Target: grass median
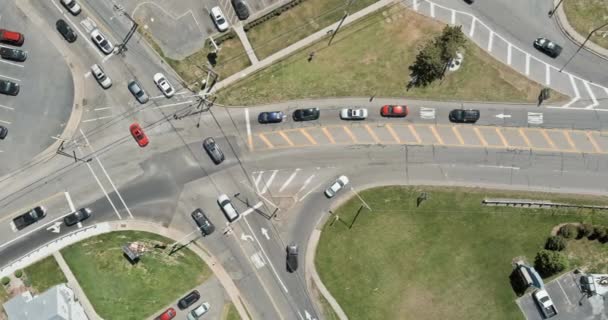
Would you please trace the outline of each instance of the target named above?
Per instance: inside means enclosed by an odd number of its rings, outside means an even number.
[[[583,37],[587,37],[590,32],[608,21],[608,7],[606,1],[598,0],[578,0],[574,1],[564,1],[563,3],[564,11],[571,26]],[[590,40],[608,50],[608,28],[604,28],[593,34]]]
[[[405,314],[410,319],[524,319],[515,301],[516,296],[509,283],[512,259],[523,256],[533,263],[536,252],[542,248],[553,227],[562,222],[582,221],[607,225],[608,215],[602,212],[579,210],[528,209],[481,206],[483,197],[553,200],[557,202],[607,204],[607,198],[509,192],[478,189],[426,187],[384,187],[362,191],[361,196],[374,211],[370,212],[363,209],[352,229],[348,228],[361,204],[357,198],[351,199],[335,212],[341,219],[330,226],[331,221],[324,227],[317,251],[315,263],[323,282],[351,319],[403,319]],[[416,208],[416,199],[422,191],[428,192],[429,198]]]

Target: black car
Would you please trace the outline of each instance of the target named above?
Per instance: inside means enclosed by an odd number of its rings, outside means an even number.
[[[64,222],[66,226],[71,226],[76,224],[90,217],[92,212],[89,208],[81,208],[81,209],[64,217]]]
[[[258,117],[258,122],[262,124],[271,123],[278,123],[282,122],[284,117],[284,113],[281,111],[273,111],[271,112],[261,112]]]
[[[219,164],[225,160],[225,157],[219,146],[212,137],[207,137],[203,142],[203,147],[206,151],[212,160],[216,165]]]
[[[180,300],[179,299],[178,306],[181,311],[182,310],[186,309],[196,302],[200,299],[200,293],[196,290],[194,290]]]
[[[292,116],[294,121],[305,121],[316,120],[320,117],[320,112],[319,108],[310,108],[306,109],[298,109],[294,111]]]
[[[468,110],[462,109],[454,109],[456,110],[452,110],[449,114],[449,119],[451,122],[464,123],[474,123],[479,120],[480,116],[480,112],[479,110],[467,109]]]
[[[27,52],[24,51],[19,49],[10,48],[4,47],[0,47],[0,57],[7,60],[17,61],[18,62],[22,62],[26,60],[27,58]]]
[[[0,140],[1,140],[5,139],[8,133],[8,129],[5,127],[0,125]]]
[[[59,32],[64,38],[67,41],[71,43],[75,41],[76,41],[77,37],[76,33],[73,30],[67,23],[64,19],[59,19],[56,23],[56,27]]]
[[[293,272],[297,270],[298,266],[298,248],[296,244],[292,243],[286,247],[286,254],[287,252],[286,261],[286,265],[287,269],[289,272]]]
[[[0,79],[0,93],[15,96],[19,94],[20,88],[19,84],[16,83],[11,81],[5,80]]]
[[[250,13],[248,7],[248,6],[245,0],[232,0],[232,4],[236,13],[236,14],[240,20],[245,20],[250,17]]]
[[[545,38],[540,37],[542,38],[537,38],[534,42],[534,47],[548,55],[553,58],[556,58],[561,53],[562,49],[562,47],[551,41]]]
[[[198,208],[192,212],[191,215],[193,219],[196,223],[198,227],[205,236],[209,235],[213,233],[215,229],[214,225],[212,223],[200,208]]]

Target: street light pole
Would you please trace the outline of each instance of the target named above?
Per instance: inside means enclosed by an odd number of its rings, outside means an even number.
[[[560,72],[567,66],[576,55],[584,46],[589,40],[592,35],[597,31],[604,27],[608,26],[608,22],[605,23],[599,27],[598,27],[590,32],[584,41],[579,47],[575,53],[572,56],[564,65],[559,71]]]
[[[549,18],[553,18],[552,17],[555,13],[561,4],[562,4],[563,0],[560,0],[556,6],[551,10],[548,12]]]

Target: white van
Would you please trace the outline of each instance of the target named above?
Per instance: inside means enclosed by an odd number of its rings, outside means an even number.
[[[240,215],[239,214],[234,207],[231,202],[229,198],[226,194],[223,194],[219,196],[217,201],[229,222],[232,222],[238,219]]]

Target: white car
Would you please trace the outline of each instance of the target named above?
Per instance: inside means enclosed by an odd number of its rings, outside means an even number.
[[[217,201],[229,222],[233,222],[239,218],[239,214],[234,207],[231,202],[229,198],[226,194],[223,194],[219,196]]]
[[[210,14],[218,30],[221,32],[228,30],[229,26],[229,24],[221,10],[219,6],[217,6],[212,8]]]
[[[156,73],[153,77],[154,82],[164,95],[168,98],[172,97],[174,95],[175,91],[171,84],[168,81],[162,73]]]
[[[61,3],[72,15],[77,16],[81,11],[81,7],[77,4],[75,0],[60,0]]]
[[[348,178],[346,176],[342,175],[329,187],[325,190],[325,194],[328,198],[332,198],[335,194],[346,186],[349,182]]]
[[[367,118],[368,114],[368,110],[365,108],[345,108],[340,111],[340,118],[344,120],[363,120]]]
[[[91,66],[91,72],[99,84],[105,89],[111,87],[112,83],[111,79],[108,77],[100,66],[96,64],[95,64]]]
[[[207,313],[210,308],[210,304],[207,302],[205,302],[195,308],[189,313],[188,312],[187,319],[190,320],[196,320],[206,313]]]
[[[103,53],[108,54],[112,53],[113,49],[114,49],[113,46],[110,41],[106,39],[104,35],[97,29],[94,29],[91,33],[91,38],[93,41],[100,49]]]

